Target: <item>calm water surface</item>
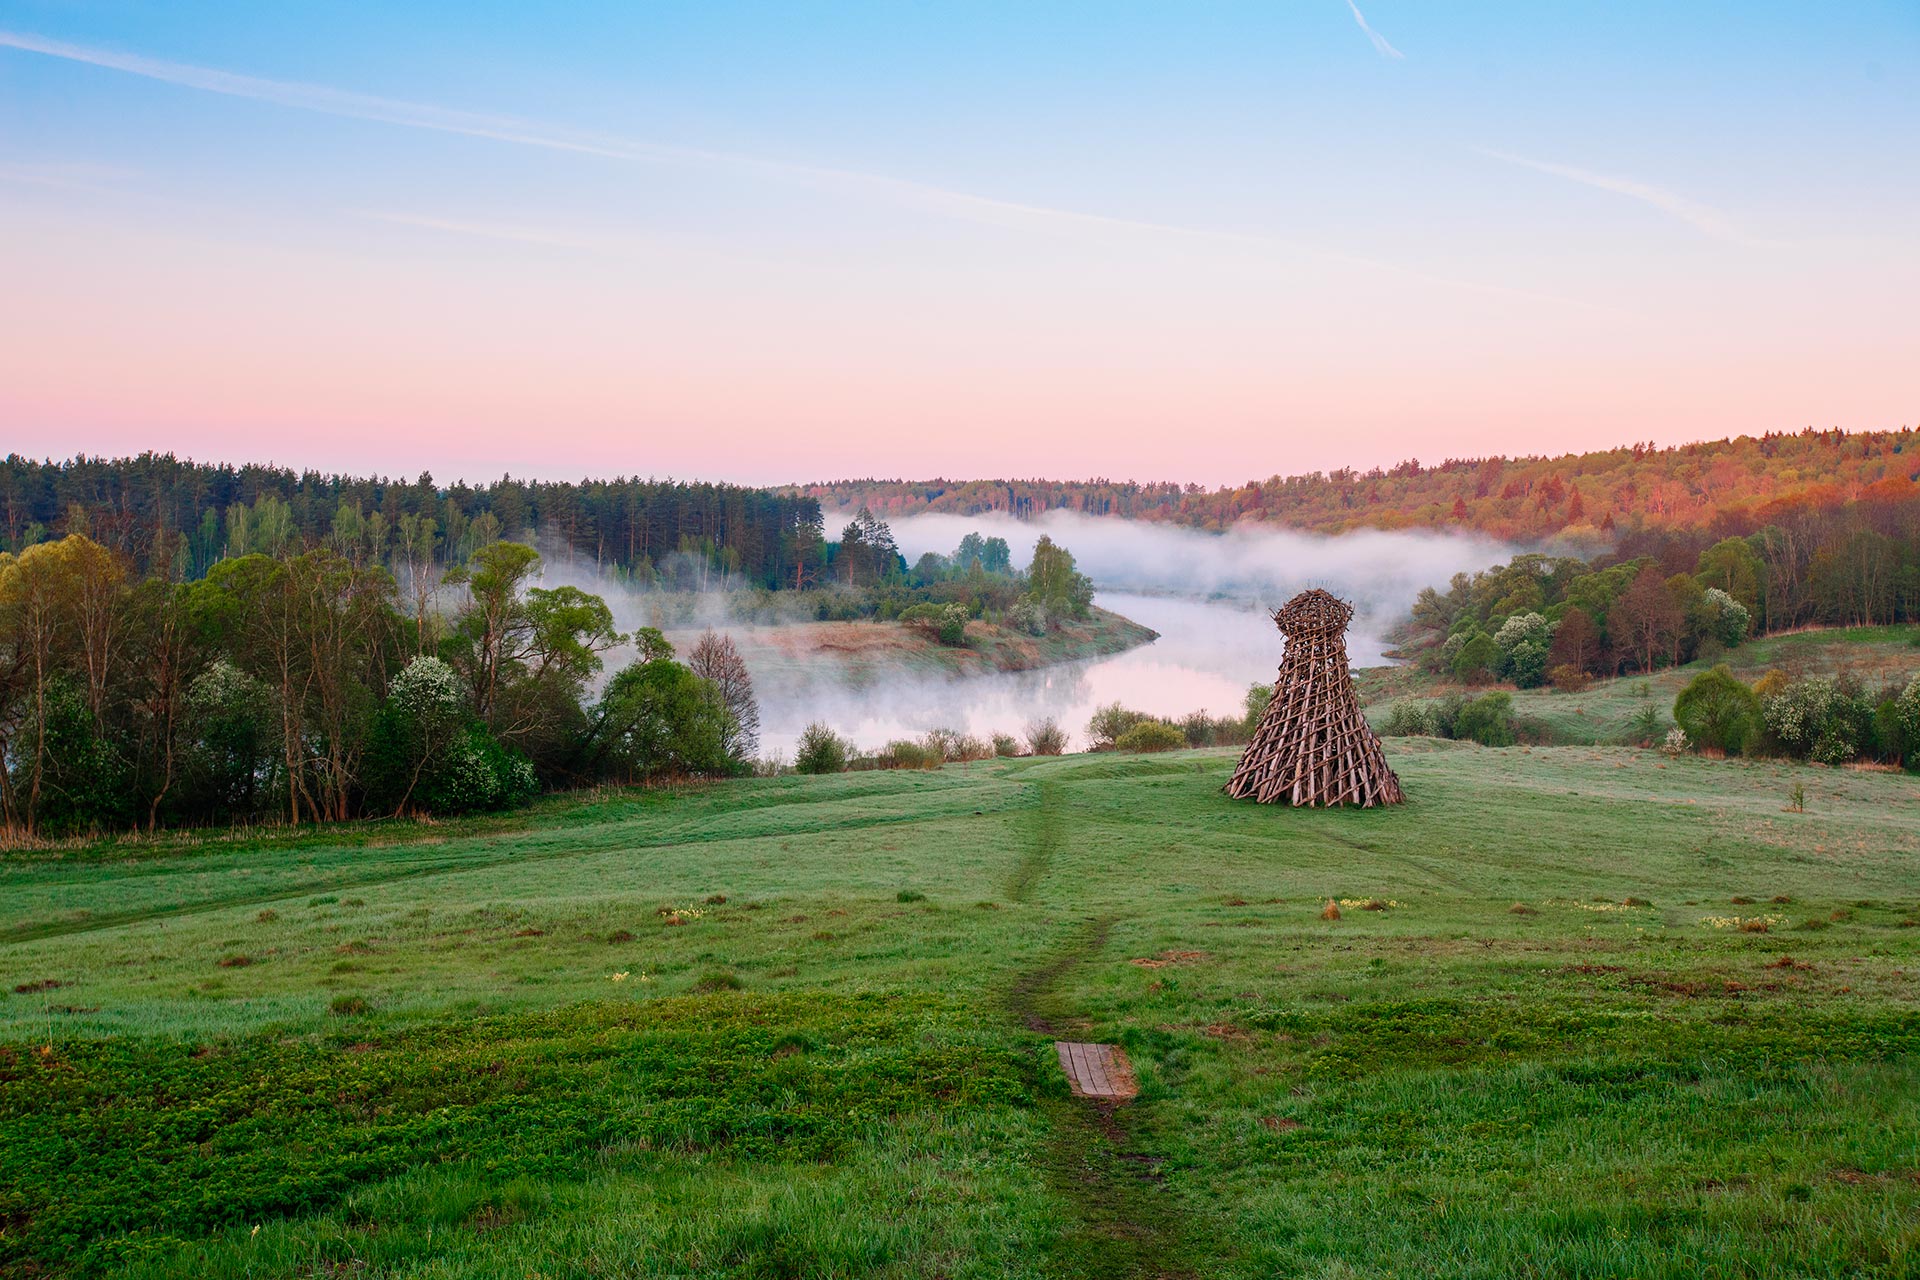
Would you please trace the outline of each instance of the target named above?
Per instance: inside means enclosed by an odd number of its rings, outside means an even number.
[[[1097,707],[1116,701],[1147,713],[1176,717],[1201,708],[1214,715],[1240,714],[1249,683],[1271,681],[1281,656],[1282,639],[1265,607],[1251,600],[1196,599],[1109,591],[1098,594],[1096,603],[1159,631],[1159,640],[1126,653],[1030,671],[955,678],[903,672],[855,690],[827,677],[761,688],[764,746],[791,755],[792,744],[809,720],[824,720],[865,750],[941,726],[985,737],[998,730],[1019,735],[1028,723],[1050,715],[1082,745],[1088,719]],[[1349,651],[1355,666],[1383,662],[1379,638],[1359,630],[1349,635]]]

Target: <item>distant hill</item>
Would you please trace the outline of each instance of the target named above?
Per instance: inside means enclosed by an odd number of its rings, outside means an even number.
[[[1697,531],[1708,535],[1744,534],[1802,512],[1840,507],[1862,499],[1882,505],[1920,502],[1920,431],[1904,430],[1858,433],[1810,430],[1665,447],[1634,445],[1587,454],[1449,459],[1432,466],[1411,459],[1389,469],[1331,471],[1270,478],[1214,490],[1168,483],[1026,480],[851,480],[795,486],[788,493],[816,499],[827,509],[867,506],[884,519],[930,511],[966,515],[1000,511],[1025,519],[1056,509],[1220,529],[1247,519],[1331,534],[1359,528],[1463,530],[1514,541],[1539,541],[1557,536],[1608,543],[1635,530]]]

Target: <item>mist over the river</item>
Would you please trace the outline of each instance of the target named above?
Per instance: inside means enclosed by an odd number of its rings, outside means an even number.
[[[1248,684],[1271,680],[1283,642],[1269,614],[1298,591],[1317,585],[1340,595],[1357,608],[1347,645],[1355,667],[1384,662],[1385,633],[1406,611],[1419,589],[1503,560],[1513,549],[1484,537],[1369,530],[1331,537],[1244,525],[1219,535],[1155,523],[1054,512],[1026,522],[1002,515],[917,515],[888,522],[909,564],[927,551],[950,554],[968,531],[1007,539],[1016,565],[1024,565],[1042,533],[1070,550],[1097,588],[1095,603],[1155,629],[1161,639],[1129,652],[1031,671],[957,677],[898,664],[852,668],[826,649],[813,660],[774,659],[759,628],[730,618],[724,589],[697,595],[631,590],[585,566],[553,556],[546,562],[545,585],[570,582],[605,596],[622,631],[658,625],[684,649],[704,626],[734,635],[746,656],[761,704],[763,753],[791,755],[796,737],[809,721],[824,721],[865,750],[941,726],[983,736],[999,731],[1019,734],[1030,721],[1051,715],[1083,746],[1085,723],[1096,706],[1115,701],[1155,715],[1178,716],[1198,709],[1221,716],[1239,713]],[[828,537],[837,537],[847,513],[828,515]],[[610,671],[631,657],[621,652],[608,655]]]

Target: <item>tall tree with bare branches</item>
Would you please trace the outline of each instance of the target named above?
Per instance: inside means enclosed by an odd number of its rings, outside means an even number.
[[[728,711],[731,723],[723,738],[727,754],[737,759],[749,759],[758,753],[759,713],[750,672],[731,637],[708,630],[690,651],[688,662],[694,673],[715,686]]]

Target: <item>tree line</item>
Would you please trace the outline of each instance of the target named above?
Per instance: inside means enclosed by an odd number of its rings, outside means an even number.
[[[413,480],[328,474],[267,466],[200,463],[148,452],[133,458],[37,461],[14,454],[0,462],[0,549],[14,552],[73,533],[85,534],[122,558],[136,574],[186,582],[203,577],[222,559],[325,547],[350,560],[405,565],[461,563],[475,548],[503,538],[537,543],[641,582],[696,588],[726,576],[772,589],[822,578],[827,555],[822,514],[816,499],[739,486],[630,478],[551,482],[504,478],[485,485],[437,485],[426,472]]]
[[[1575,455],[1445,459],[1436,465],[1410,458],[1391,467],[1347,468],[1268,478],[1215,489],[1190,484],[1028,479],[900,481],[852,480],[795,487],[792,492],[845,508],[864,505],[886,518],[930,512],[970,515],[993,512],[1027,519],[1055,510],[1163,521],[1217,531],[1248,520],[1331,534],[1362,528],[1476,532],[1507,541],[1535,542],[1557,537],[1600,545],[1641,533],[1686,530],[1718,539],[1862,501],[1916,505],[1915,478],[1920,476],[1920,432],[1904,429],[1876,432],[1805,431],[1748,436],[1669,447],[1641,443]]]
[[[1520,686],[1575,685],[1590,676],[1652,671],[1724,652],[1752,635],[1816,625],[1875,625],[1920,621],[1920,504],[1865,499],[1833,508],[1795,511],[1749,534],[1711,540],[1690,532],[1639,536],[1595,560],[1528,553],[1474,575],[1457,574],[1446,591],[1423,589],[1399,635],[1405,653],[1427,668],[1472,684],[1507,679]]]
[[[223,557],[196,581],[138,575],[126,557],[83,533],[0,553],[0,831],[13,838],[168,825],[277,821],[295,824],[413,812],[458,813],[507,807],[546,787],[742,771],[757,752],[757,715],[750,677],[730,639],[708,633],[682,663],[658,630],[618,633],[604,599],[573,586],[538,586],[541,557],[532,547],[502,540],[479,547],[435,585],[446,600],[407,601],[386,565],[323,545]],[[631,644],[634,659],[591,694],[607,653]]]
[[[1087,618],[1095,589],[1068,549],[1043,535],[1036,542],[1032,558],[1025,568],[1013,565],[1007,540],[970,531],[951,553],[924,552],[911,566],[902,556],[888,524],[862,509],[850,520],[839,541],[827,544],[823,578],[798,591],[734,590],[727,600],[729,616],[740,621],[773,625],[803,619],[815,621],[894,620],[923,629],[947,645],[964,645],[966,623],[977,619],[1039,636],[1069,621]],[[702,607],[696,600],[677,598],[655,601],[659,615],[695,617]]]
[[[658,629],[619,633],[604,598],[572,585],[542,586],[542,556],[529,544],[494,539],[471,547],[455,565],[408,561],[405,547],[382,561],[357,526],[308,546],[278,496],[268,493],[224,522],[245,545],[231,547],[199,577],[178,582],[156,567],[143,576],[128,556],[80,531],[0,553],[0,834],[16,839],[157,826],[270,822],[297,824],[414,813],[455,814],[510,807],[547,788],[746,772],[759,754],[757,709],[750,672],[730,638],[708,632],[682,661]],[[965,643],[965,621],[984,616],[1040,630],[1087,612],[1093,588],[1066,550],[1042,538],[1026,571],[1015,570],[1006,541],[969,533],[950,556],[924,555],[909,569],[885,523],[861,512],[819,562],[837,584],[814,594],[932,629],[946,643]],[[634,659],[602,681],[606,655],[627,647]]]

